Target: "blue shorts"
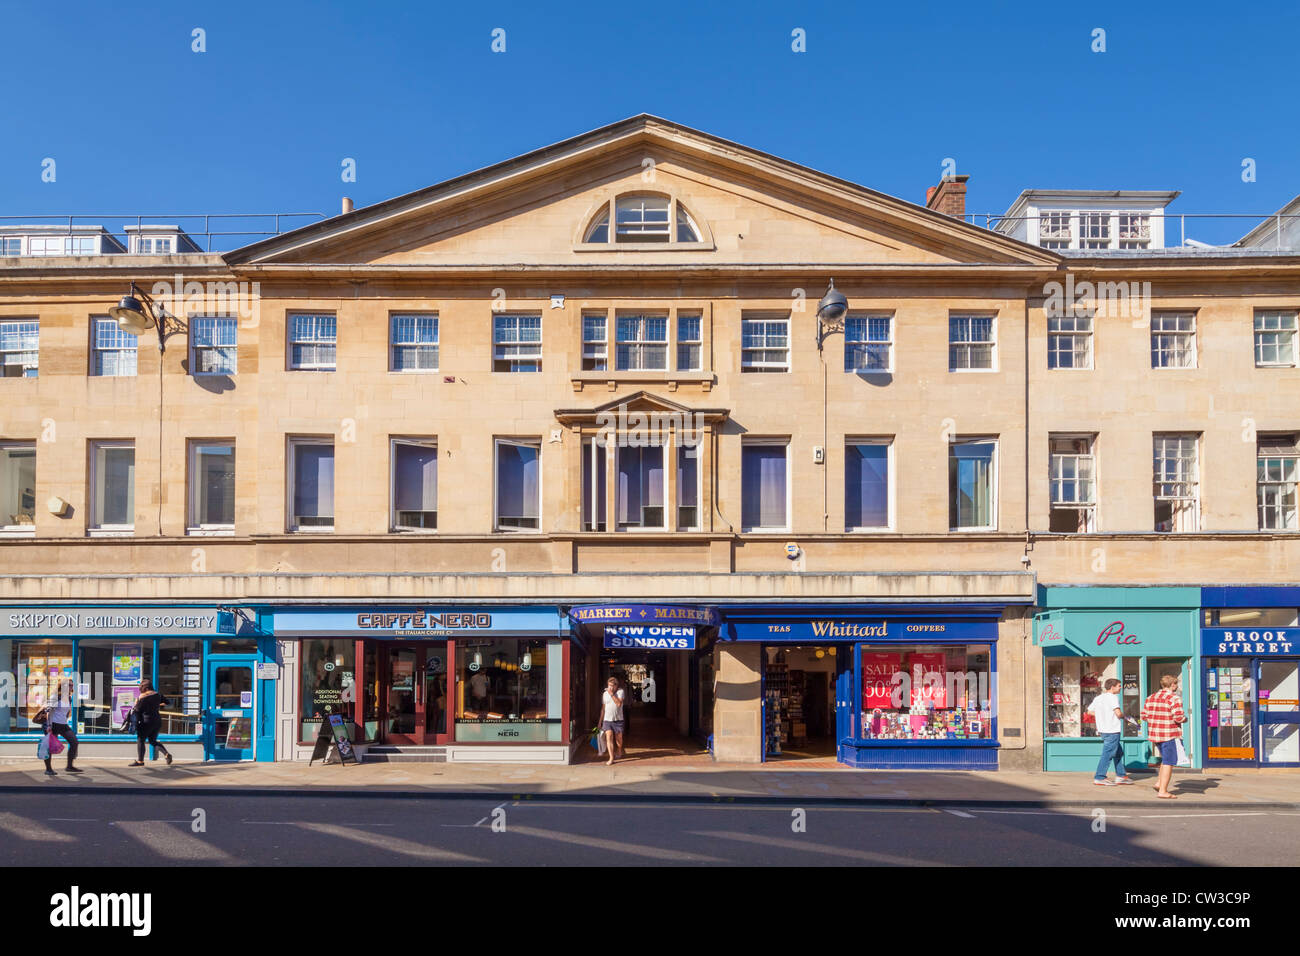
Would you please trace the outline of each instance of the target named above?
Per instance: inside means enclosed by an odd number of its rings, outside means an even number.
[[[1163,741],[1158,744],[1161,762],[1174,768],[1178,763],[1177,744],[1177,739],[1170,739],[1172,740]]]
[[[625,725],[624,721],[620,720],[616,721],[605,720],[602,724],[602,731],[612,731],[617,734],[623,734]]]

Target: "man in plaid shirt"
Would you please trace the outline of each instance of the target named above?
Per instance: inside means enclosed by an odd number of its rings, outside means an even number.
[[[1173,769],[1178,762],[1177,742],[1183,737],[1180,725],[1186,721],[1181,699],[1177,694],[1178,676],[1171,672],[1161,676],[1161,689],[1147,698],[1142,711],[1142,717],[1148,724],[1148,740],[1159,749],[1161,761],[1158,776],[1157,796],[1166,799],[1176,799],[1176,795],[1169,792]]]

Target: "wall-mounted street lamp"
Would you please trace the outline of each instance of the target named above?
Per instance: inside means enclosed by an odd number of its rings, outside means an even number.
[[[828,291],[819,302],[816,315],[817,319],[817,342],[819,353],[823,348],[824,339],[833,332],[844,332],[844,320],[848,310],[848,300],[844,294],[835,289],[833,279],[830,279]]]
[[[157,329],[160,354],[165,352],[165,340],[172,335],[183,334],[188,331],[184,323],[158,306],[150,296],[141,290],[132,282],[128,294],[122,297],[117,305],[108,310],[109,315],[115,320],[121,330],[137,337],[142,335],[150,328]]]

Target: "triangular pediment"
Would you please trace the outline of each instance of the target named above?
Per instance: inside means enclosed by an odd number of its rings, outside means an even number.
[[[614,427],[619,430],[646,426],[651,421],[661,422],[667,419],[685,421],[716,422],[726,418],[730,411],[720,408],[700,408],[684,405],[647,391],[642,390],[630,395],[619,397],[589,408],[555,409],[556,420],[565,424]]]
[[[639,116],[452,180],[236,250],[226,256],[231,264],[351,264],[410,269],[445,267],[557,266],[603,270],[688,263],[727,265],[1055,265],[1058,255],[916,205],[739,145],[653,117]],[[655,246],[584,243],[584,232],[592,219],[620,197],[643,192],[669,197],[698,223],[699,242]]]

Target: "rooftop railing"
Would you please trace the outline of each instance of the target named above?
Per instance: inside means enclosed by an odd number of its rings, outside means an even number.
[[[124,246],[129,246],[126,227],[176,226],[201,249],[207,252],[224,252],[329,218],[323,213],[303,212],[299,213],[234,214],[118,215],[0,216],[0,227],[7,227],[0,235],[22,231],[14,227],[39,226],[41,236],[76,235],[78,229],[101,226]]]

